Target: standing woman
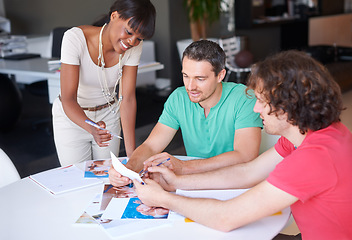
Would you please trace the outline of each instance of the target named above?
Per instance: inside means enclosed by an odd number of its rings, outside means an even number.
[[[136,98],[135,93],[137,70],[142,50],[142,40],[152,37],[155,27],[155,20],[156,14],[155,9],[150,0],[116,0],[110,9],[106,24],[100,27],[86,25],[72,28],[65,32],[62,43],[61,56],[61,95],[53,102],[53,116],[54,138],[59,159],[62,166],[72,164],[91,159],[99,159],[110,158],[110,150],[117,156],[119,152],[120,140],[105,130],[100,130],[86,123],[87,119],[92,121],[116,134],[120,134],[122,126],[127,157],[131,155],[135,147]]]

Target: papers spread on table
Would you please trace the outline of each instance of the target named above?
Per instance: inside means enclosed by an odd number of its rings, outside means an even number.
[[[115,170],[120,173],[120,174],[129,178],[132,180],[136,179],[137,181],[142,182],[143,182],[142,178],[139,175],[139,174],[125,167],[119,160],[112,152],[110,152],[112,160],[112,164]]]
[[[111,159],[103,159],[99,160],[89,160],[85,161],[85,168],[84,177],[87,178],[108,178],[108,172],[111,166]],[[120,157],[116,158],[123,164],[126,164],[128,160],[128,158],[126,157]]]
[[[169,210],[161,208],[153,208],[145,206],[137,197],[133,187],[129,186],[118,187],[114,187],[110,184],[105,184],[104,187],[103,193],[98,194],[93,200],[76,222],[76,224],[99,224],[107,233],[113,237],[119,237],[128,235],[136,232],[158,227],[164,226],[171,223],[167,221]],[[165,221],[155,221],[162,219]]]
[[[168,218],[169,210],[164,208],[156,207],[150,207],[143,204],[139,199],[140,198],[134,197],[136,198],[113,198],[110,202],[105,211],[102,218],[109,219],[146,219],[159,220],[163,220]]]
[[[74,190],[80,189],[86,187],[102,183],[104,181],[97,179],[89,179],[83,178],[83,172],[79,168],[74,165],[69,165],[69,166],[57,168],[32,175],[29,178],[42,187],[48,191],[53,194],[59,194]]]

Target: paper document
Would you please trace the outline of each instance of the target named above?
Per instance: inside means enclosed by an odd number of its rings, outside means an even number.
[[[136,180],[140,182],[140,183],[144,181],[142,179],[139,175],[139,174],[125,167],[119,160],[111,151],[112,164],[113,166],[116,171],[120,173],[120,174],[129,178],[132,180],[136,179]]]
[[[85,163],[85,170],[84,177],[87,178],[108,178],[109,175],[108,172],[111,166],[111,159],[99,159],[97,160],[86,160]],[[118,157],[118,160],[124,164],[126,164],[128,161],[128,157]]]
[[[108,178],[108,172],[111,166],[111,159],[104,159],[100,160],[89,160],[85,161],[85,168],[84,177],[87,178]]]
[[[153,228],[159,228],[167,225],[171,223],[165,220],[169,211],[165,209],[160,209],[148,207],[141,203],[136,194],[133,187],[125,186],[119,187],[115,187],[110,184],[105,184],[103,192],[99,194],[94,198],[75,223],[82,225],[93,224],[98,225],[104,229],[110,236],[114,238],[127,236],[139,232]],[[121,199],[116,201],[117,205],[113,204],[109,207],[110,209],[108,215],[104,215],[107,207],[112,200],[114,203],[114,199]],[[164,217],[164,221],[157,221],[152,219],[160,219]]]
[[[169,210],[164,208],[158,207],[150,207],[145,205],[141,202],[139,198],[135,197],[136,198],[112,198],[105,211],[102,218],[107,219],[118,219],[122,220],[126,219],[140,219],[147,220],[151,219],[156,220],[167,219],[169,214]]]
[[[57,168],[39,173],[31,176],[29,178],[42,187],[48,191],[53,194],[59,194],[78,189],[94,185],[103,183],[103,181],[98,179],[90,178],[92,179],[87,179],[83,177],[83,172],[79,168],[74,165],[69,166]]]

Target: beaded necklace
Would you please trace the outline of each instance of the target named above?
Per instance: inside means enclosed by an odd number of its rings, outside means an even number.
[[[98,65],[101,68],[98,68],[98,78],[102,91],[103,96],[107,103],[111,112],[115,113],[119,110],[122,99],[122,81],[120,81],[120,80],[122,76],[122,71],[121,66],[122,54],[119,55],[118,72],[118,77],[115,83],[114,87],[113,92],[110,92],[108,85],[107,79],[106,78],[105,67],[105,63],[103,53],[102,33],[106,25],[106,23],[105,23],[100,32],[99,37],[99,48]],[[117,100],[116,95],[116,89],[119,82],[120,82],[119,91],[119,97]],[[113,106],[114,102],[117,102],[117,105],[115,110],[114,111],[112,104]]]

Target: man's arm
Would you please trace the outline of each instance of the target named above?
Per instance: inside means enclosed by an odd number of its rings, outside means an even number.
[[[229,231],[277,212],[297,201],[297,198],[277,188],[265,181],[269,174],[283,158],[276,151],[274,146],[254,160],[243,164],[234,165],[208,172],[196,174],[176,176],[171,170],[165,167],[149,167],[148,172],[159,172],[163,183],[175,189],[214,189],[253,188],[236,198],[226,201],[220,201],[212,199],[200,199],[183,197],[164,191],[162,187],[154,181],[149,179],[145,179],[146,185],[142,185],[136,181],[134,182],[138,196],[145,205],[152,206],[160,206],[177,212],[201,224],[223,231]]]
[[[142,185],[135,181],[136,188],[138,196],[145,205],[152,206],[158,206],[166,208],[176,212],[197,222],[206,226],[222,231],[227,232],[257,220],[263,217],[271,215],[289,206],[298,200],[297,198],[264,181],[237,197],[226,201],[222,201],[213,199],[191,198],[176,195],[172,193],[166,192],[154,181],[147,179],[146,185]]]
[[[148,137],[132,154],[126,166],[128,168],[134,171],[138,172],[143,168],[143,164],[144,160],[164,150],[173,138],[177,131],[176,130],[165,125],[160,123],[157,123]],[[122,177],[112,166],[109,171],[109,177],[110,183],[116,186],[122,186],[127,184],[131,181],[126,177]]]
[[[261,129],[257,127],[247,128],[239,129],[235,131],[234,144],[234,151],[227,152],[210,158],[204,159],[195,160],[183,161],[173,158],[169,163],[164,165],[174,170],[175,173],[179,175],[184,174],[191,174],[204,172],[213,170],[233,165],[250,161],[254,159],[258,156],[259,152],[260,145],[261,139]],[[165,159],[156,156],[148,159],[145,163],[146,168],[153,165],[156,165]]]
[[[254,159],[258,156],[259,152],[260,145],[261,139],[261,129],[258,127],[247,128],[239,129],[235,131],[234,144],[234,151],[227,152],[210,158],[197,160],[193,160],[185,162],[182,167],[182,174],[190,174],[203,172],[221,168],[228,166],[246,162],[250,161]]]
[[[148,171],[153,173],[156,172],[161,173],[156,180],[166,189],[173,191],[176,189],[192,190],[199,189],[232,189],[237,188],[241,189],[246,188],[250,188],[263,181],[268,177],[270,172],[274,170],[275,166],[283,159],[276,151],[274,147],[271,148],[252,161],[246,163],[228,166],[228,167],[217,169],[212,171],[195,174],[185,175],[177,175],[166,167],[156,167],[156,166],[148,168]]]
[[[164,150],[169,144],[171,142],[177,131],[174,129],[163,124],[158,122],[155,126],[150,134],[146,140],[134,151],[129,160],[126,166],[132,170],[136,171],[140,171],[144,167],[143,162],[148,158]]]

